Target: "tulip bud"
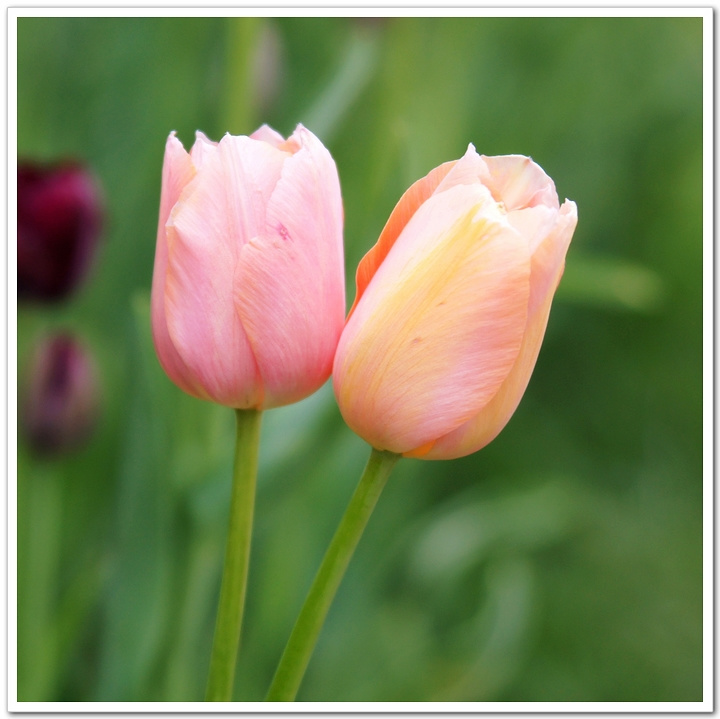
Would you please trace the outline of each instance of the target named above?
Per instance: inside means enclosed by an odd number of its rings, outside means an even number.
[[[54,455],[80,447],[89,437],[96,424],[98,409],[98,390],[96,370],[91,357],[83,346],[73,337],[67,334],[60,334],[42,339],[36,346],[29,364],[26,385],[22,405],[22,427],[28,443],[37,454]]]
[[[152,330],[159,361],[172,381],[191,395],[238,409],[265,409],[298,401],[318,389],[330,375],[334,353],[344,322],[345,307],[342,232],[343,213],[338,174],[329,152],[313,134],[300,125],[287,140],[265,125],[249,137],[227,135],[218,143],[211,142],[200,132],[189,154],[172,133],[166,143],[152,293]]]
[[[345,421],[358,434],[377,449],[429,459],[447,459],[467,455],[485,446],[499,433],[514,412],[524,392],[538,356],[553,296],[564,268],[565,257],[577,220],[576,204],[567,200],[561,207],[552,180],[531,159],[520,156],[484,157],[471,144],[463,158],[438,167],[409,188],[393,211],[375,247],[362,259],[357,272],[357,296],[339,343],[333,371],[335,393]]]
[[[17,178],[18,224],[17,253],[18,275],[18,298],[50,301],[64,298],[78,285],[88,269],[100,234],[102,214],[100,191],[96,181],[80,163],[67,163],[43,166],[33,163],[19,164]]]

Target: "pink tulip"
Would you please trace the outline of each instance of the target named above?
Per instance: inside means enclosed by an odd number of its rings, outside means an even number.
[[[451,459],[475,452],[493,440],[512,416],[526,388],[542,343],[552,299],[564,268],[565,257],[577,220],[576,205],[567,199],[561,207],[552,180],[531,159],[521,156],[480,157],[471,144],[463,158],[436,168],[409,188],[393,211],[379,239],[357,268],[357,296],[341,337],[334,363],[334,391],[347,424],[375,448],[427,459]]]
[[[238,409],[264,409],[296,402],[317,390],[330,375],[334,353],[343,326],[345,308],[342,236],[343,212],[337,169],[328,151],[312,133],[300,125],[288,140],[264,125],[249,137],[226,135],[219,143],[210,142],[200,131],[189,154],[172,133],[166,143],[152,294],[152,327],[157,356],[170,379],[189,394]]]

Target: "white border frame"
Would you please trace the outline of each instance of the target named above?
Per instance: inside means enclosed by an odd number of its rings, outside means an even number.
[[[703,21],[703,234],[704,248],[703,295],[704,299],[703,338],[704,433],[703,440],[704,483],[703,532],[704,547],[703,564],[703,702],[577,702],[555,703],[527,702],[443,703],[421,702],[365,703],[360,702],[283,704],[251,702],[214,703],[196,702],[123,702],[52,703],[17,701],[15,656],[17,651],[16,554],[17,395],[13,383],[17,375],[17,315],[16,244],[8,241],[7,329],[8,333],[7,418],[8,479],[7,498],[7,566],[8,712],[106,713],[240,713],[247,714],[288,713],[332,714],[353,713],[394,714],[398,713],[427,714],[481,713],[486,714],[548,713],[553,714],[598,713],[626,714],[647,713],[709,713],[714,711],[714,485],[714,281],[715,257],[713,242],[714,228],[714,44],[713,9],[709,7],[576,7],[564,5],[550,8],[538,6],[480,8],[461,2],[445,8],[398,5],[390,7],[344,6],[320,3],[308,8],[292,2],[273,7],[242,7],[219,4],[213,7],[102,7],[81,3],[75,6],[15,7],[7,8],[7,167],[7,238],[16,236],[17,190],[17,19],[24,17],[73,17],[326,16],[505,17],[700,17]]]

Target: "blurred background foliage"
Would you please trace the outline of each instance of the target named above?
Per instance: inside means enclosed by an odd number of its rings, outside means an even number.
[[[17,311],[20,383],[31,343],[44,330],[61,328],[80,333],[96,355],[102,381],[102,420],[89,446],[59,461],[38,459],[21,440],[18,449],[18,698],[22,701],[199,701],[203,698],[217,600],[229,496],[233,435],[233,412],[186,397],[159,369],[149,331],[149,302],[164,142],[171,129],[189,147],[198,128],[217,141],[225,131],[248,133],[265,121],[286,135],[300,121],[318,134],[335,156],[344,192],[348,302],[354,298],[354,267],[376,239],[392,207],[407,186],[439,163],[459,157],[471,141],[482,154],[530,154],[578,206],[580,219],[535,374],[520,408],[503,433],[481,453],[451,462],[402,461],[395,470],[337,596],[300,693],[303,701],[701,701],[702,697],[702,227],[702,21],[698,18],[21,18],[18,22],[18,156],[42,160],[72,157],[88,162],[104,186],[108,221],[92,275],[76,296],[56,307],[22,304]],[[238,701],[262,700],[310,581],[366,461],[369,449],[343,424],[329,386],[304,402],[265,414],[248,604],[235,694]]]

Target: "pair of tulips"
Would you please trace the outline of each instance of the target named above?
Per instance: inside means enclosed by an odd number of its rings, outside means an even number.
[[[560,204],[552,181],[534,162],[522,156],[482,157],[471,146],[460,160],[441,165],[408,189],[393,211],[379,239],[358,266],[356,299],[346,319],[340,183],[334,161],[319,140],[301,125],[287,140],[265,125],[248,137],[227,135],[217,144],[199,133],[189,154],[172,133],[166,144],[152,296],[153,335],[160,362],[171,379],[189,394],[237,409],[238,429],[229,531],[206,697],[208,701],[231,701],[249,557],[260,410],[296,402],[318,389],[332,373],[336,398],[346,423],[373,447],[368,464],[325,555],[289,639],[266,700],[293,701],[332,599],[394,462],[400,455],[444,460],[472,453],[492,440],[511,417],[525,389],[536,360],[577,217],[574,202]]]
[[[524,393],[537,357],[577,217],[576,204],[567,200],[560,206],[554,184],[539,166],[524,156],[480,157],[471,144],[462,159],[441,165],[411,186],[398,202],[377,242],[358,265],[356,299],[346,319],[340,185],[334,160],[316,136],[300,125],[287,140],[265,125],[248,137],[227,135],[217,144],[199,133],[189,154],[173,133],[166,143],[152,295],[153,336],[160,362],[172,381],[191,395],[238,409],[266,409],[296,402],[317,390],[332,374],[336,398],[346,423],[375,449],[426,459],[449,459],[475,452],[491,441],[507,423]]]

